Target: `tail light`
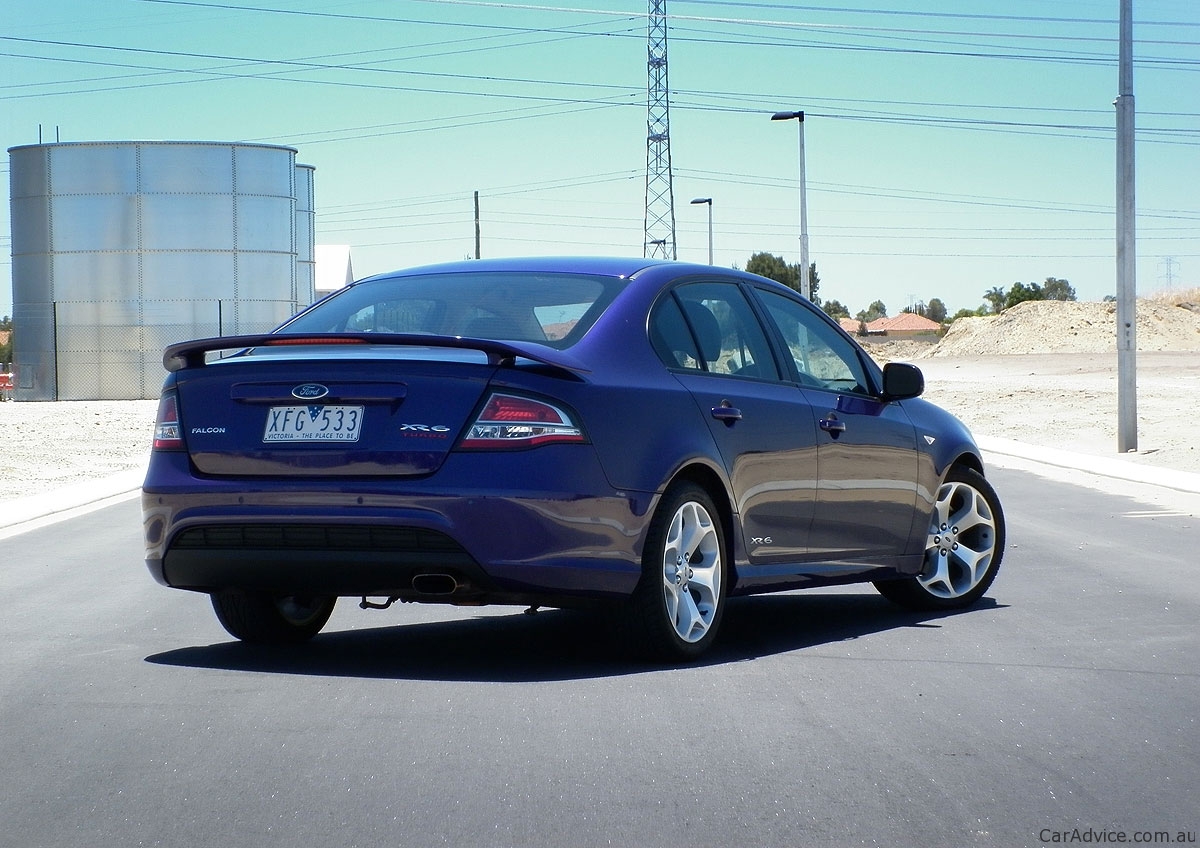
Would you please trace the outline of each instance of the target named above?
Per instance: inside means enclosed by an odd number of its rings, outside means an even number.
[[[157,450],[175,450],[183,448],[182,432],[179,419],[177,397],[174,393],[167,393],[160,398],[154,432],[153,447]]]
[[[581,429],[569,413],[550,403],[526,397],[506,394],[492,394],[458,446],[462,449],[523,449],[553,443],[585,443],[586,439]]]

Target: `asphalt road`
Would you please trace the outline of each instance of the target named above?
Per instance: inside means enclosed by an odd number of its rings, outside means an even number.
[[[203,597],[157,587],[142,566],[138,502],[132,500],[0,542],[0,846],[784,846],[1009,846],[1114,842],[1150,832],[1200,839],[1200,518],[1015,471],[992,472],[1008,513],[1011,546],[990,598],[965,614],[928,618],[898,611],[866,587],[743,599],[730,605],[721,644],[703,665],[663,671],[616,658],[599,622],[570,612],[408,607],[369,613],[344,600],[325,633],[300,653],[258,650],[229,642]]]

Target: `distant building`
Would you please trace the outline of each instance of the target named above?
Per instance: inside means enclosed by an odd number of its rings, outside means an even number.
[[[936,335],[942,327],[938,323],[917,314],[905,312],[893,317],[882,317],[866,324],[868,334],[884,336],[891,338],[910,338],[920,336]]]
[[[316,273],[315,278],[315,294],[318,299],[354,281],[350,249],[350,245],[316,245],[315,250]]]

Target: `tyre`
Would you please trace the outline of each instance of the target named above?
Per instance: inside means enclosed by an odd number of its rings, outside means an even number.
[[[293,644],[309,640],[321,631],[334,609],[337,597],[275,595],[268,593],[231,589],[212,593],[211,600],[217,618],[228,633],[238,639],[249,643],[266,644]]]
[[[917,576],[897,580],[879,581],[874,584],[880,593],[893,602],[917,610],[939,610],[965,607],[977,601],[993,583],[1000,566],[1005,544],[1005,524],[1000,502],[993,488],[981,474],[969,468],[957,467],[951,469],[939,490],[930,520],[923,570]]]
[[[710,647],[716,637],[724,610],[726,587],[726,545],[719,513],[707,493],[694,483],[682,483],[669,488],[652,518],[642,560],[642,575],[629,603],[627,634],[636,653],[648,659],[671,662],[695,659]]]

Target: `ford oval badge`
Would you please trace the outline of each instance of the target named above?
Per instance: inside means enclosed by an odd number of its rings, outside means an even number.
[[[324,385],[312,383],[297,385],[291,392],[292,396],[301,400],[317,400],[323,398],[329,394],[329,389]]]

